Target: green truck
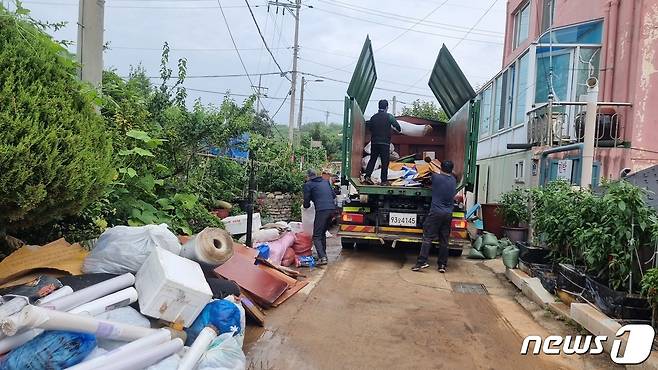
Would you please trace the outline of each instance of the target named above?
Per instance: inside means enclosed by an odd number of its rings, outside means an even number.
[[[344,249],[360,243],[373,243],[395,247],[401,243],[420,243],[422,238],[422,226],[431,204],[431,188],[391,186],[370,186],[362,183],[361,176],[364,148],[370,140],[365,125],[364,112],[371,98],[377,79],[376,67],[370,39],[367,37],[350,83],[345,100],[343,136],[343,154],[341,176],[342,209],[339,219],[339,231]],[[431,132],[432,137],[416,138],[410,145],[408,137],[405,145],[397,145],[396,140],[402,141],[406,138],[395,134],[391,140],[402,157],[415,154],[417,160],[422,160],[423,152],[432,152],[438,160],[451,159],[455,164],[455,172],[458,182],[458,193],[462,198],[461,206],[456,206],[453,216],[450,247],[452,255],[460,254],[464,246],[470,244],[464,212],[466,195],[474,191],[476,175],[476,163],[479,120],[479,102],[475,100],[476,94],[444,44],[440,51],[429,81],[429,85],[439,103],[449,118],[449,122],[436,122]]]

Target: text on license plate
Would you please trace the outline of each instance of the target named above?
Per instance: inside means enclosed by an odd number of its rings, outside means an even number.
[[[390,213],[389,218],[389,225],[392,226],[416,227],[417,223],[417,214],[397,213]]]

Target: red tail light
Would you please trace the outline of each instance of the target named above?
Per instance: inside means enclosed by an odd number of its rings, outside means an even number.
[[[341,216],[342,221],[348,223],[363,224],[364,222],[364,216],[363,214],[349,213],[342,213],[342,218]]]
[[[466,221],[462,220],[453,220],[452,223],[452,228],[455,229],[466,229],[467,227],[467,225]]]

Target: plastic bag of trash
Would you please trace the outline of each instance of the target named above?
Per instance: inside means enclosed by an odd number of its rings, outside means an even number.
[[[179,365],[182,358],[179,354],[176,353],[145,369],[147,370],[177,370]]]
[[[75,365],[81,362],[93,351],[96,346],[96,340],[95,336],[91,334],[60,331],[47,331],[33,339],[22,346],[15,349],[5,356],[0,362],[0,369],[5,370],[42,369],[64,369]]]
[[[246,368],[246,358],[241,346],[235,337],[233,337],[230,333],[226,333],[219,336],[213,341],[206,352],[201,358],[197,366],[197,370],[215,370],[219,369],[226,370],[241,370]]]
[[[371,157],[370,155],[366,156],[362,159],[362,168],[365,172],[365,168],[366,169]],[[376,163],[374,167],[374,170],[380,169],[382,166],[381,162],[381,158],[377,158]]]
[[[296,256],[295,251],[292,247],[288,247],[290,248],[287,248],[284,254],[283,258],[281,262],[281,265],[285,267],[289,267],[295,263],[295,258]]]
[[[236,333],[234,336],[238,342],[241,348],[243,345],[246,327],[246,314],[245,310],[240,301],[240,299],[235,296],[229,296],[224,299],[233,303],[234,303],[240,312],[240,324],[242,329],[240,333]]]
[[[279,239],[275,241],[269,242],[267,244],[270,250],[270,255],[269,259],[274,263],[280,265],[282,261],[286,251],[290,247],[292,247],[295,242],[295,236],[292,232],[288,232]]]
[[[490,259],[495,259],[497,256],[497,252],[498,248],[497,244],[495,245],[484,245],[482,248],[481,252],[484,256],[485,258]]]
[[[220,334],[227,333],[233,333],[237,335],[241,333],[243,329],[241,326],[241,314],[235,303],[226,299],[221,300],[216,300],[206,305],[194,322],[186,331],[187,335],[186,345],[190,346],[196,339],[199,334],[206,326],[211,325],[215,326]]]
[[[509,246],[503,250],[502,255],[502,259],[505,266],[510,269],[514,269],[518,265],[519,259],[519,254],[520,250],[514,246]]]
[[[486,233],[482,236],[483,240],[483,245],[498,245],[498,241],[497,237],[493,234],[490,233]]]
[[[432,128],[430,125],[419,125],[408,122],[401,120],[397,120],[400,125],[401,129],[400,133],[405,136],[418,137],[425,137],[431,134]]]
[[[140,227],[116,226],[105,231],[99,238],[94,248],[84,261],[83,268],[83,273],[102,273],[121,274],[129,272],[136,273],[156,246],[178,255],[181,251],[181,246],[177,237],[168,229],[166,224],[159,225],[148,225]]]
[[[313,234],[315,211],[314,203],[310,201],[310,207],[308,208],[301,207],[302,222],[302,226],[303,232],[309,235]]]
[[[277,240],[281,238],[281,234],[279,230],[275,228],[271,228],[267,229],[263,229],[256,231],[252,231],[252,243],[256,244],[269,242]],[[246,244],[246,235],[239,239],[239,243]]]
[[[476,251],[481,251],[481,249],[483,245],[483,240],[482,236],[481,236],[477,238],[473,244],[473,249],[478,250]]]
[[[474,248],[471,248],[471,249],[468,256],[469,259],[485,259],[485,256],[478,250]]]

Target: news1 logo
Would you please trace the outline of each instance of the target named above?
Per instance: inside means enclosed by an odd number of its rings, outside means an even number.
[[[612,346],[610,356],[613,362],[624,365],[632,365],[641,364],[649,358],[654,340],[655,332],[653,327],[649,325],[638,325],[635,324],[623,326],[617,331],[614,339],[612,339]],[[543,340],[540,336],[529,336],[524,339],[521,349],[521,355],[527,355],[531,344],[534,343],[531,354],[536,355],[542,353],[549,355],[559,355],[561,352],[567,355],[580,354],[601,354],[604,350],[604,344],[610,339],[606,336],[578,336],[550,336]],[[624,353],[621,355],[622,341],[620,338],[626,334],[628,332]]]

